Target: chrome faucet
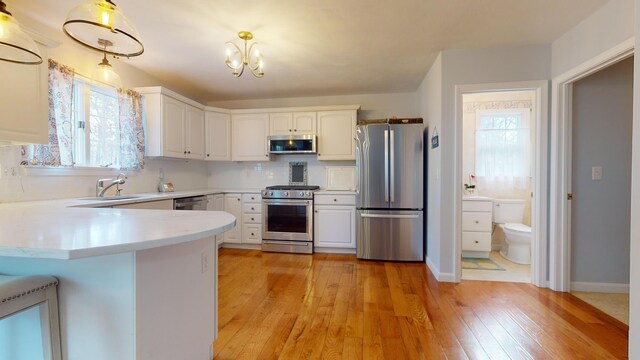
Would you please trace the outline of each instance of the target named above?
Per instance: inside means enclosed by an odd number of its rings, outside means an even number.
[[[116,196],[120,196],[121,188],[120,190],[119,185],[124,184],[126,179],[126,175],[124,173],[120,173],[116,179],[101,179],[97,180],[96,185],[96,197],[104,197],[105,192],[109,189],[115,185],[116,187]],[[105,187],[105,182],[110,182]]]

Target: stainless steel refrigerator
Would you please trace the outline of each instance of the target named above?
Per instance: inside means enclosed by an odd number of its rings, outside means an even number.
[[[357,210],[357,258],[368,259],[400,261],[422,261],[424,256],[423,167],[423,136],[424,128],[422,119],[386,119],[382,120],[359,120],[356,129],[356,170],[357,192],[356,198]]]

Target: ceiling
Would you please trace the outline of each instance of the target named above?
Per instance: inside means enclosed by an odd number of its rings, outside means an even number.
[[[138,28],[146,51],[141,57],[121,60],[183,89],[190,89],[208,101],[415,91],[423,79],[439,51],[447,49],[490,48],[550,43],[604,4],[607,0],[331,0],[316,1],[296,0],[272,0],[248,1],[228,0],[132,1],[114,1]],[[246,72],[241,78],[234,78],[224,63],[225,41],[240,43],[236,33],[241,30],[252,31],[265,58],[265,77],[259,79]],[[40,0],[8,1],[9,9],[17,9],[53,29],[60,29],[68,11],[84,0],[59,0],[47,2]]]

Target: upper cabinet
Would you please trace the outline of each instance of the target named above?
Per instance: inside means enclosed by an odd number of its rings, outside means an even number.
[[[147,118],[147,156],[156,157],[167,157],[205,160],[205,116],[204,111],[181,100],[160,92],[157,88],[149,88],[157,91],[151,92],[145,92],[146,88],[138,90],[145,96]]]
[[[270,135],[303,135],[316,134],[316,112],[287,112],[283,113],[269,113],[270,125]]]
[[[231,154],[231,117],[229,114],[207,111],[205,115],[206,148],[205,159],[209,161],[229,161],[232,159]]]
[[[318,146],[318,160],[355,160],[355,129],[357,117],[357,110],[342,110],[340,111],[325,111],[317,112]]]
[[[267,141],[269,134],[269,114],[265,113],[259,114],[236,114],[232,115],[232,161],[269,161],[269,155]]]
[[[0,61],[0,70],[3,86],[0,86],[0,145],[41,144],[48,144],[48,91],[47,87],[48,67],[46,47],[39,47],[44,62],[39,65],[24,65]]]

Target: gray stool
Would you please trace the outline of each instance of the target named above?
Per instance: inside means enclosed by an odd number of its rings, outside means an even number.
[[[60,333],[58,313],[57,290],[58,281],[55,277],[47,276],[12,276],[0,275],[0,320],[6,317],[10,316],[34,306],[40,306],[41,316],[41,327],[42,331],[44,355],[46,360],[62,360],[61,350]]]

